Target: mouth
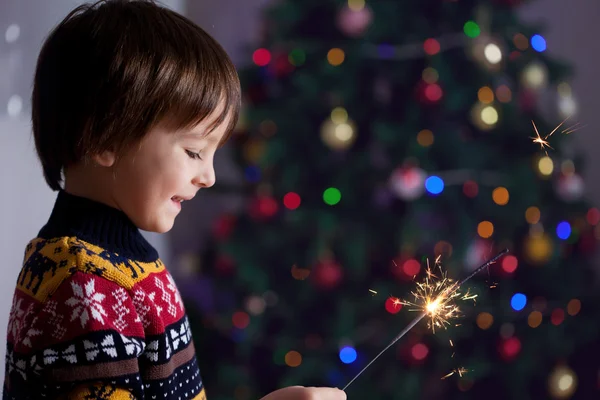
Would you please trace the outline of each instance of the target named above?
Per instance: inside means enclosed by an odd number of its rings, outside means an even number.
[[[182,197],[176,196],[174,196],[170,199],[173,201],[177,203],[181,203],[186,200]]]

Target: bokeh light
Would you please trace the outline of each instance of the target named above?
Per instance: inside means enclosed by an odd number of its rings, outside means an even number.
[[[478,235],[483,238],[488,238],[492,236],[494,231],[494,227],[492,223],[489,221],[483,221],[478,224],[477,231]]]
[[[327,59],[330,64],[334,66],[338,66],[342,64],[344,62],[345,58],[345,54],[343,50],[338,48],[333,48],[331,49],[330,49],[327,55]]]
[[[341,361],[345,364],[349,364],[353,362],[357,359],[357,353],[355,349],[349,346],[346,346],[341,349],[339,353],[339,357]]]
[[[493,190],[492,197],[494,202],[499,205],[503,206],[509,203],[509,193],[507,189],[503,187],[498,187]]]
[[[527,303],[527,298],[524,294],[520,293],[517,293],[512,296],[511,301],[511,307],[516,311],[520,311],[525,308],[525,307]]]
[[[475,38],[480,35],[481,31],[481,30],[478,24],[473,21],[467,21],[464,25],[463,29],[465,34],[469,37],[471,38]]]
[[[533,311],[529,314],[528,319],[528,325],[532,328],[536,328],[541,325],[543,318],[542,313],[538,311]]]
[[[326,189],[323,194],[323,199],[326,204],[330,205],[334,205],[338,204],[341,200],[341,192],[336,188],[331,187],[327,189]]]
[[[568,222],[564,221],[561,221],[557,226],[556,231],[557,237],[563,240],[564,240],[568,239],[571,234],[572,231],[571,226]]]
[[[444,183],[443,181],[440,177],[436,176],[431,176],[426,179],[425,183],[425,187],[426,189],[430,194],[437,195],[443,192],[444,188]]]
[[[479,328],[483,330],[487,330],[488,329],[493,325],[494,319],[492,315],[490,313],[486,312],[482,312],[477,316],[476,321],[476,323]]]
[[[402,305],[399,301],[399,299],[392,297],[388,297],[385,302],[385,308],[388,313],[392,314],[396,314],[402,309]]]
[[[434,141],[434,137],[432,131],[425,129],[420,131],[417,135],[417,141],[421,146],[426,147],[430,146],[432,145]]]
[[[296,209],[300,206],[301,202],[301,198],[300,197],[297,193],[293,192],[290,192],[285,195],[283,199],[284,205],[287,208],[291,210],[295,210]]]
[[[525,213],[525,217],[526,221],[530,224],[536,224],[540,221],[541,215],[539,208],[534,206],[530,206],[532,207],[528,207]]]
[[[265,66],[269,64],[271,60],[271,55],[270,51],[264,48],[258,48],[260,49],[255,50],[252,58],[254,63],[259,66]]]
[[[296,351],[290,351],[286,353],[285,358],[285,364],[291,367],[297,367],[301,365],[302,361],[302,357],[300,353]]]
[[[545,38],[538,34],[535,35],[531,37],[531,44],[532,48],[538,52],[543,52],[546,50],[547,46]]]
[[[518,266],[518,260],[516,256],[510,254],[505,256],[502,260],[502,268],[505,272],[510,273],[511,273],[515,272]]]
[[[574,316],[578,314],[580,312],[581,308],[581,301],[577,299],[573,299],[571,300],[570,300],[567,306],[567,312],[570,316]]]

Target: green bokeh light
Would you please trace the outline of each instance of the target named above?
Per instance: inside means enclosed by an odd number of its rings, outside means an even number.
[[[478,24],[473,21],[467,21],[464,26],[464,32],[467,36],[471,38],[475,38],[480,35],[481,31],[479,26],[478,25]]]
[[[336,188],[331,187],[327,189],[326,189],[323,194],[323,199],[326,204],[330,205],[334,205],[340,202],[341,198],[341,192]]]
[[[295,66],[299,66],[303,64],[304,64],[306,57],[305,52],[300,49],[293,49],[289,54],[288,59],[291,64]]]

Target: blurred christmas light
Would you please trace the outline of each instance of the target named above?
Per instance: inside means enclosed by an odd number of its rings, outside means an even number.
[[[527,88],[534,89],[539,89],[547,85],[548,74],[547,69],[542,63],[535,62],[528,65],[524,70],[522,76],[522,82]]]
[[[550,375],[548,381],[548,390],[552,398],[557,400],[568,399],[572,397],[577,388],[578,382],[577,375],[569,368],[565,366],[558,366]]]
[[[302,362],[302,357],[300,353],[296,351],[290,351],[286,353],[285,358],[285,362],[287,366],[294,367],[298,367]]]
[[[551,175],[554,169],[554,164],[552,160],[549,156],[544,156],[539,159],[538,164],[538,168],[541,174],[547,176]]]
[[[440,49],[441,49],[440,44],[436,39],[428,38],[424,43],[423,47],[426,54],[430,55],[434,55],[438,53],[439,53]]]
[[[311,270],[310,269],[302,268],[297,267],[297,265],[293,265],[291,269],[291,273],[293,278],[297,280],[303,280],[307,279],[310,275]]]
[[[244,173],[245,177],[248,182],[255,183],[259,182],[261,178],[261,173],[260,169],[256,166],[249,166],[245,168]]]
[[[476,319],[476,323],[477,325],[480,329],[485,330],[489,329],[493,324],[494,320],[493,316],[489,313],[485,312],[479,313]]]
[[[434,138],[433,134],[430,130],[424,129],[417,134],[417,141],[421,146],[426,147],[430,146],[434,143]]]
[[[478,93],[478,97],[479,101],[485,104],[489,104],[493,102],[494,100],[494,94],[491,88],[490,88],[486,86],[479,89]]]
[[[465,34],[469,37],[471,38],[475,38],[479,36],[481,32],[481,30],[479,26],[476,22],[472,21],[467,21],[464,25],[463,29]]]
[[[516,337],[512,337],[505,340],[501,342],[500,352],[504,359],[508,360],[512,360],[518,355],[521,350],[521,341]]]
[[[332,110],[331,115],[331,119],[335,124],[339,124],[346,123],[348,120],[348,114],[345,108],[341,107],[337,107]]]
[[[496,98],[497,96],[499,102],[504,103],[509,103],[512,99],[512,93],[510,89],[507,85],[500,85],[496,90]]]
[[[561,172],[566,175],[569,175],[575,173],[575,166],[572,160],[566,159],[568,160],[563,160],[561,164]]]
[[[270,51],[264,48],[260,48],[256,50],[255,50],[252,58],[254,63],[258,66],[265,66],[269,64],[271,60],[271,55]]]
[[[300,49],[295,49],[290,52],[288,56],[288,60],[292,65],[296,66],[300,66],[304,64],[306,59],[306,55],[304,51]]]
[[[567,306],[567,312],[570,316],[574,316],[578,314],[580,312],[581,308],[581,301],[577,299],[573,299],[571,300],[570,300]]]
[[[500,336],[504,339],[508,339],[514,336],[515,332],[515,328],[514,324],[510,323],[503,323],[500,328]]]
[[[301,200],[300,196],[296,193],[292,192],[290,192],[285,195],[283,199],[284,205],[287,208],[291,210],[297,209],[300,206]]]
[[[473,198],[477,196],[478,192],[478,186],[476,182],[471,180],[467,181],[463,184],[463,193],[468,197]]]
[[[542,322],[543,318],[542,313],[538,311],[533,311],[529,314],[528,319],[528,325],[532,328],[536,328],[540,326]]]
[[[489,43],[485,46],[484,51],[484,53],[485,57],[489,63],[494,64],[494,65],[500,63],[502,60],[502,52],[500,48],[497,44],[493,43]]]
[[[597,225],[600,221],[600,210],[597,209],[599,208],[591,207],[586,214],[586,220],[589,224],[593,226]]]
[[[334,66],[338,66],[342,64],[344,62],[345,58],[345,54],[343,50],[338,48],[333,48],[331,49],[330,49],[327,55],[327,59],[330,64]]]
[[[524,244],[524,256],[530,263],[538,265],[546,263],[550,258],[552,254],[553,246],[552,240],[544,233],[531,235],[526,237]]]
[[[365,0],[348,0],[348,6],[351,10],[355,11],[359,11],[363,9],[365,6]]]
[[[424,94],[427,100],[431,102],[436,102],[440,100],[443,96],[443,91],[441,87],[437,84],[427,84],[425,88]]]
[[[336,188],[331,187],[327,189],[326,189],[323,194],[323,199],[326,204],[331,205],[335,205],[339,203],[341,199],[341,192]]]
[[[566,82],[561,82],[561,83],[557,85],[557,90],[560,96],[570,98],[572,95],[572,90],[570,85]]]
[[[261,314],[265,311],[266,304],[265,300],[261,297],[257,296],[251,296],[247,299],[246,304],[246,308],[249,313],[256,316]]]
[[[334,122],[333,118],[336,120],[342,120],[343,115],[347,116],[347,113],[343,114],[340,108],[336,113],[332,112],[332,118],[326,119],[321,127],[321,138],[326,145],[333,150],[344,150],[350,147],[354,142],[356,138],[356,129],[354,123],[346,118],[347,122],[338,123]]]
[[[357,358],[357,353],[355,349],[349,346],[346,346],[341,349],[339,353],[339,357],[341,361],[345,364],[349,364],[354,362]]]
[[[538,52],[543,52],[546,50],[547,46],[546,41],[541,35],[537,34],[531,37],[531,44],[532,48]]]
[[[564,118],[568,116],[573,115],[577,112],[577,104],[575,100],[571,97],[561,97],[559,100],[558,104],[560,115],[560,116]]]
[[[488,238],[492,236],[494,231],[494,227],[492,223],[489,221],[483,221],[478,224],[477,231],[478,235],[483,238]]]
[[[503,258],[502,263],[502,268],[505,272],[510,273],[512,273],[516,271],[518,264],[518,258],[513,255],[508,255]]]
[[[481,120],[486,124],[491,126],[495,125],[498,121],[498,117],[499,117],[497,110],[492,106],[486,106],[481,112]]]
[[[422,343],[418,343],[411,347],[411,356],[412,356],[414,360],[420,361],[424,360],[427,356],[429,352],[429,351],[428,347],[424,344]]]
[[[277,124],[273,121],[268,119],[262,121],[259,126],[259,130],[262,135],[266,137],[270,137],[274,135],[277,131]]]
[[[436,69],[432,68],[433,67],[429,67],[424,69],[422,74],[422,78],[426,83],[431,84],[437,83],[439,79],[439,75]]]
[[[564,221],[562,221],[557,225],[556,232],[557,236],[561,239],[564,240],[568,239],[571,234],[572,231],[571,226],[568,222]]]
[[[443,181],[440,177],[436,176],[429,176],[425,181],[425,187],[427,191],[431,194],[436,195],[441,194],[444,189],[444,183]]]
[[[536,206],[531,206],[526,210],[525,215],[526,221],[530,224],[536,224],[539,222],[541,215],[539,208],[535,207]]]
[[[565,314],[563,310],[559,308],[552,310],[551,317],[551,323],[556,326],[560,325],[564,320],[565,316],[564,314]]]
[[[494,202],[499,205],[503,206],[509,203],[509,193],[507,189],[503,187],[498,187],[493,190],[492,197]]]
[[[512,296],[510,304],[514,311],[520,311],[525,307],[527,303],[527,299],[525,295],[521,293],[517,293]]]
[[[20,26],[16,24],[12,24],[10,25],[9,25],[5,33],[5,39],[7,43],[12,43],[18,40],[18,39],[20,35]]]
[[[385,308],[387,312],[391,314],[395,314],[399,312],[402,308],[402,304],[400,300],[397,298],[392,297],[388,297],[385,302]]]
[[[244,329],[249,325],[250,319],[249,315],[246,313],[242,311],[238,311],[233,314],[232,318],[232,322],[235,327],[239,329]]]
[[[515,46],[518,50],[524,51],[528,48],[529,44],[527,37],[521,33],[516,33],[513,38],[513,42]]]
[[[412,278],[413,277],[419,273],[421,266],[419,262],[417,260],[413,259],[409,259],[404,262],[402,266],[402,270],[407,276]]]

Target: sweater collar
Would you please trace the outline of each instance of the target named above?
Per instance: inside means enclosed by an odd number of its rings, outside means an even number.
[[[82,197],[76,196],[60,190],[48,222],[41,230],[38,236],[45,239],[68,236],[73,236],[109,251],[131,259],[143,262],[151,262],[158,260],[158,253],[142,235],[140,231],[127,216],[124,212],[104,204]]]

